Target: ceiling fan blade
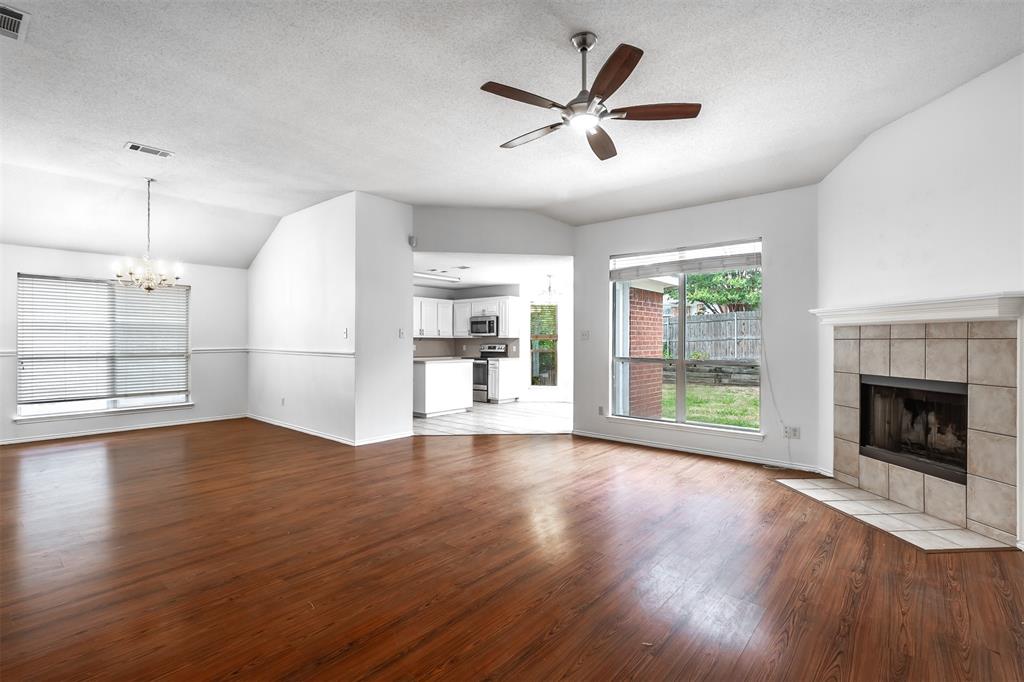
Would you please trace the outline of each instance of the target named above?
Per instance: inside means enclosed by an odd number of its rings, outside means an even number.
[[[620,44],[612,53],[599,72],[590,90],[592,99],[604,100],[611,96],[625,81],[630,76],[643,54],[643,50],[627,44]]]
[[[587,140],[596,156],[603,161],[615,156],[617,153],[613,142],[608,134],[599,125],[587,131]]]
[[[561,111],[566,108],[562,105],[548,99],[513,87],[498,83],[492,82],[487,82],[480,88],[485,91],[500,96],[521,102],[544,108],[555,109]]]
[[[696,118],[701,110],[701,103],[662,103],[658,104],[641,105],[618,108],[610,111],[608,117],[629,120],[668,120]]]
[[[565,122],[559,122],[538,129],[512,139],[499,146],[503,148],[513,148],[531,142],[540,138],[565,126]]]

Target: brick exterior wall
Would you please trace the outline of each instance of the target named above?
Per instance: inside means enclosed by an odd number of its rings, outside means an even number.
[[[663,294],[656,292],[631,287],[629,291],[629,353],[631,357],[648,357],[661,358],[663,353]],[[629,414],[633,416],[660,419],[662,415],[662,365],[634,363],[629,368]]]

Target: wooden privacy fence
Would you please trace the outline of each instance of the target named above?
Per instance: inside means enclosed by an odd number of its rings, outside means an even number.
[[[686,354],[677,354],[679,319],[673,315],[663,316],[666,357],[682,357],[688,360],[743,360],[759,362],[761,354],[761,328],[760,311],[740,311],[720,314],[691,315],[686,318]]]

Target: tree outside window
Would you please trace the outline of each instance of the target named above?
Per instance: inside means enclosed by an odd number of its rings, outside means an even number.
[[[531,308],[530,320],[531,324],[531,385],[538,386],[557,386],[557,304],[533,304]]]

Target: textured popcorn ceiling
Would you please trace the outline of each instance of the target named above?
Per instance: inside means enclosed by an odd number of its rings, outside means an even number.
[[[123,184],[148,173],[159,177],[158,193],[264,214],[281,215],[355,188],[416,204],[522,207],[576,224],[811,183],[825,176],[866,134],[1023,51],[1021,2],[501,2],[183,1],[18,0],[14,5],[33,14],[24,43],[1,39],[3,162]],[[620,156],[608,162],[597,162],[584,141],[567,130],[512,151],[497,148],[507,139],[558,119],[553,113],[483,93],[478,86],[492,78],[564,102],[578,91],[578,58],[567,37],[581,28],[598,33],[592,75],[618,42],[632,42],[646,51],[632,78],[610,99],[613,106],[677,100],[704,103],[699,119],[679,122],[609,122]],[[172,160],[154,160],[121,150],[128,139],[176,151]]]

